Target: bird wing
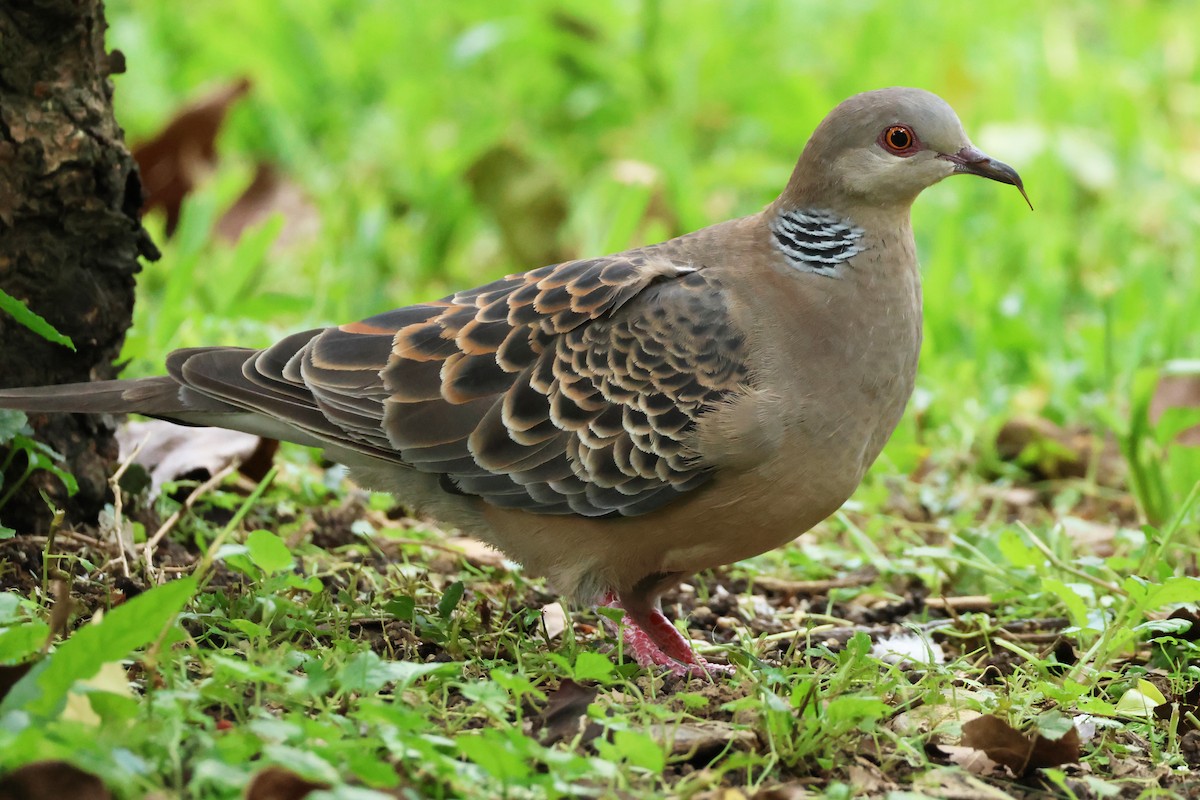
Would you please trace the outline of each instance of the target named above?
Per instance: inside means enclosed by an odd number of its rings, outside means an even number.
[[[703,412],[748,381],[743,340],[730,320],[722,287],[704,272],[644,251],[563,263],[512,276],[437,301],[398,309],[353,324],[293,335],[262,351],[216,348],[178,351],[167,361],[170,374],[184,386],[240,408],[278,418],[315,438],[441,476],[447,491],[479,497],[494,505],[549,514],[633,516],[650,512],[707,481],[712,471],[692,450],[690,435]]]

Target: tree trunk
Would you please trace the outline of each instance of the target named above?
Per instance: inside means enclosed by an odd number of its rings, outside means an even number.
[[[140,222],[141,192],[137,169],[113,115],[111,74],[123,71],[123,55],[105,52],[102,0],[4,0],[0,10],[0,289],[24,302],[74,342],[76,351],[48,342],[0,311],[0,388],[112,378],[134,302],[134,274],[140,269],[138,257],[158,258],[157,251]],[[92,521],[107,497],[107,478],[117,453],[110,420],[76,415],[29,415],[38,437],[65,457],[65,468],[77,478],[80,490],[69,502],[61,482],[46,473],[37,473],[0,512],[7,525],[23,532],[44,529],[51,515],[38,490],[74,521]],[[24,463],[14,463],[7,481],[23,472]]]

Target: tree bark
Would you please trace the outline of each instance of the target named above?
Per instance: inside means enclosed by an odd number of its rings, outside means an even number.
[[[48,342],[0,311],[0,388],[112,378],[134,303],[134,275],[140,268],[138,256],[156,259],[159,254],[140,222],[141,190],[137,169],[113,115],[111,75],[123,71],[123,55],[104,49],[105,23],[102,0],[4,0],[0,10],[0,288],[19,299],[74,341],[77,351]],[[78,479],[79,492],[68,501],[63,485],[47,473],[38,473],[0,512],[7,525],[23,532],[44,529],[51,514],[39,490],[74,521],[92,521],[108,496],[107,479],[117,452],[111,420],[79,415],[47,415],[29,414],[37,436],[65,457],[65,467]],[[24,466],[18,462],[11,471],[19,475]]]

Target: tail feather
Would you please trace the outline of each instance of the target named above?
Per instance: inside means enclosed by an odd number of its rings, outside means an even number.
[[[184,349],[173,352],[167,359],[168,375],[127,380],[117,380],[0,390],[0,407],[30,412],[139,414],[185,425],[220,427],[337,451],[343,455],[362,454],[378,459],[399,460],[399,456],[381,436],[367,437],[345,429],[328,418],[301,377],[297,382],[288,382],[286,378],[270,371],[260,376],[252,370],[256,358],[266,353],[268,367],[301,349],[319,330],[293,335],[267,351],[222,347]]]
[[[138,413],[143,415],[185,421],[188,412],[226,412],[236,410],[234,407],[185,388],[168,375],[130,380],[116,380],[0,390],[0,408],[14,409],[37,413],[48,412],[81,413]]]

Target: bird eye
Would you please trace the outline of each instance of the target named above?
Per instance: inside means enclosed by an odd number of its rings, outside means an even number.
[[[897,155],[908,156],[915,152],[917,148],[917,140],[915,134],[909,127],[902,125],[893,125],[884,130],[880,136],[880,142],[887,150]]]

